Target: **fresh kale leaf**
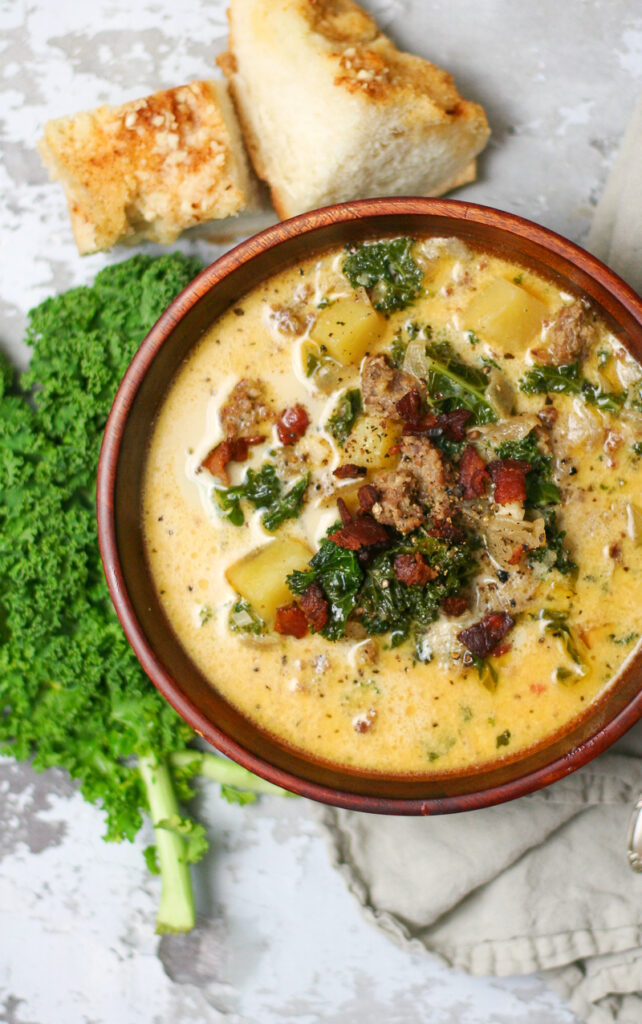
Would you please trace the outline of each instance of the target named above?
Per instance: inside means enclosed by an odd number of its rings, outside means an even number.
[[[361,391],[356,387],[355,389],[349,389],[341,395],[333,412],[328,421],[327,428],[339,445],[343,447],[358,417],[363,412],[363,405]]]
[[[406,308],[418,297],[423,276],[423,272],[412,256],[413,238],[400,237],[394,239],[368,243],[362,243],[348,249],[342,269],[353,288],[364,287],[368,292],[374,308],[387,313]]]
[[[344,635],[348,617],[356,606],[357,596],[363,580],[363,574],[357,557],[354,552],[341,548],[326,537],[321,542],[319,549],[310,562],[307,569],[294,572],[287,577],[288,586],[294,595],[301,595],[313,583],[319,584],[329,603],[329,615],[327,623],[320,632],[328,639],[336,640]],[[333,532],[338,526],[334,525],[329,532]]]
[[[552,457],[541,453],[538,446],[538,440],[536,430],[531,430],[526,436],[518,441],[504,441],[497,448],[497,453],[500,459],[510,458],[528,461],[531,465],[531,469],[526,476],[526,503],[531,506],[540,507],[559,502],[561,498],[560,491],[552,479]]]
[[[488,385],[487,375],[483,370],[465,363],[447,341],[439,341],[427,345],[426,350],[427,373],[426,378],[428,392],[427,399],[431,406],[441,412],[447,412],[456,409],[469,409],[473,414],[472,423],[485,424],[496,421],[497,413],[485,396]]]
[[[524,374],[520,381],[520,389],[527,394],[542,394],[561,393],[573,396],[580,396],[589,404],[593,405],[604,411],[618,412],[626,399],[626,392],[606,392],[598,385],[590,382],[582,377],[578,361],[566,365],[556,366],[536,364]]]
[[[257,799],[256,793],[249,791],[239,789],[225,784],[221,786],[220,794],[228,803],[241,805],[241,806],[254,803]]]
[[[165,308],[202,267],[199,262],[176,253],[155,258],[141,254],[101,270],[92,284],[48,299],[30,313],[26,340],[34,349],[30,370],[20,380],[0,353],[0,729],[0,753],[32,762],[38,772],[54,766],[67,771],[79,784],[83,797],[104,809],[107,840],[134,839],[148,811],[156,827],[156,845],[144,855],[150,867],[160,868],[162,889],[158,931],[185,931],[194,926],[195,912],[187,862],[200,856],[206,847],[201,827],[180,815],[177,800],[191,797],[183,778],[183,758],[214,779],[222,773],[241,788],[267,785],[228,761],[189,748],[195,733],[154,688],[141,668],[118,623],[106,585],[97,542],[94,501],[97,464],[103,429],[119,382],[140,343]]]
[[[217,502],[224,516],[235,526],[241,526],[246,522],[240,501],[244,499],[258,509],[265,509],[263,524],[269,532],[274,532],[287,518],[295,518],[299,515],[304,495],[310,481],[310,473],[306,474],[284,494],[282,481],[277,474],[275,466],[271,463],[266,463],[258,470],[248,469],[242,484],[227,488],[216,488],[214,494]]]

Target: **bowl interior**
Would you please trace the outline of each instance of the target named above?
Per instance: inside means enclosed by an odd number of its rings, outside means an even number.
[[[151,426],[171,379],[193,345],[223,311],[255,285],[298,260],[344,243],[389,235],[456,236],[476,248],[492,252],[534,270],[567,291],[588,296],[593,306],[638,360],[642,361],[642,306],[632,291],[606,268],[568,242],[530,223],[489,209],[450,201],[420,200],[370,200],[307,214],[273,228],[236,248],[202,273],[162,317],[141,347],[119,391],[106,432],[99,474],[98,504],[101,545],[108,581],[122,624],[145,670],[169,701],[214,746],[252,770],[313,798],[336,804],[390,813],[431,813],[482,806],[520,795],[572,771],[615,740],[642,715],[642,657],[632,657],[609,690],[573,725],[527,753],[483,767],[441,776],[386,776],[325,764],[290,748],[246,719],[217,693],[191,661],[171,629],[160,604],[145,561],[140,509],[143,470]]]

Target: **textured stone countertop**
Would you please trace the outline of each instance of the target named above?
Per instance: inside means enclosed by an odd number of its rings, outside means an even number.
[[[0,1024],[220,1024],[359,1024],[384,1020],[389,1024],[573,1024],[575,1018],[539,978],[472,979],[428,959],[404,954],[362,920],[340,878],[331,870],[309,804],[266,797],[251,809],[225,805],[212,787],[203,790],[196,813],[208,824],[213,850],[194,873],[200,924],[192,936],[160,939],[153,934],[158,881],[146,872],[141,852],[152,832],[145,829],[134,845],[103,844],[101,814],[82,800],[62,773],[40,775],[5,760],[0,763]],[[494,133],[481,162],[479,181],[456,195],[522,214],[582,242],[642,81],[642,11],[637,0],[541,0],[535,5],[502,0],[373,0],[368,4],[400,44],[450,69],[463,94],[484,103]],[[99,268],[127,252],[78,259],[73,245],[61,192],[43,172],[34,145],[46,119],[106,102],[116,103],[192,79],[210,77],[225,36],[224,3],[217,0],[84,0],[0,0],[0,135],[3,155],[0,170],[0,344],[24,367],[29,355],[21,340],[27,309],[53,292],[90,280]],[[188,239],[180,247],[211,262],[223,249],[209,241]]]

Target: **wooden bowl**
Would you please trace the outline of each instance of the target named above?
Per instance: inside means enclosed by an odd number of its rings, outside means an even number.
[[[642,361],[642,303],[636,294],[606,266],[567,240],[531,222],[503,212],[463,202],[417,198],[358,200],[307,213],[265,230],[236,247],[206,269],[175,300],[146,337],[121,383],[107,424],[99,463],[97,503],[100,546],[109,589],[123,628],[147,675],[184,719],[218,750],[262,777],[309,798],[347,808],[391,814],[434,814],[479,808],[521,796],[569,774],[607,748],[642,716],[642,652],[631,658],[607,691],[568,727],[526,752],[480,767],[434,776],[383,775],[325,763],[290,747],[249,721],[214,690],[185,652],[171,628],[158,599],[145,561],[141,511],[141,490],[150,428],[176,369],[216,317],[258,283],[299,260],[346,243],[392,235],[451,236],[529,268],[569,292],[585,297],[638,361]]]

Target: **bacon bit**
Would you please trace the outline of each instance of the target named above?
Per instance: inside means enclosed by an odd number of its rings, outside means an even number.
[[[309,424],[309,417],[306,409],[302,406],[298,404],[284,410],[276,424],[277,434],[283,445],[291,445],[296,443],[305,433]]]
[[[525,460],[507,458],[493,461],[488,464],[487,469],[493,481],[494,487],[494,500],[499,504],[505,504],[518,501],[523,502],[526,498],[526,476],[533,466]]]
[[[366,475],[367,471],[367,467],[354,464],[345,464],[338,467],[333,471],[333,475],[339,479],[351,479]]]
[[[447,518],[445,519],[437,519],[433,520],[433,526],[428,532],[429,536],[439,539],[443,539],[453,543],[460,543],[465,539],[465,535],[462,530],[453,523],[451,519]]]
[[[498,657],[503,655],[509,652],[512,648],[512,644],[509,642],[503,642],[498,645],[493,651],[493,656]],[[519,694],[514,696],[519,697]]]
[[[359,517],[345,524],[343,528],[329,535],[329,539],[340,547],[348,550],[357,551],[362,548],[389,541],[389,536],[385,527],[366,514]]]
[[[375,709],[371,708],[364,714],[356,716],[353,720],[353,727],[356,732],[362,734],[368,732],[374,723],[376,717],[376,713]]]
[[[485,463],[473,446],[468,444],[463,453],[459,464],[460,476],[460,482],[462,486],[464,500],[470,500],[482,496],[485,492],[489,476]]]
[[[304,613],[310,627],[314,632],[318,632],[326,625],[328,618],[328,602],[321,588],[318,584],[313,583],[305,590],[300,599],[300,606]]]
[[[529,687],[531,692],[535,694],[539,694],[544,693],[547,689],[547,685],[540,683],[531,683]]]
[[[464,646],[474,655],[482,658],[493,652],[499,643],[514,625],[516,621],[507,612],[491,612],[478,622],[458,633],[457,637]]]
[[[467,598],[461,595],[454,595],[443,599],[441,603],[441,608],[447,615],[458,616],[462,614],[467,610],[468,606]]]
[[[435,569],[428,565],[423,557],[418,551],[413,554],[403,554],[396,557],[394,563],[394,572],[396,577],[399,582],[409,585],[414,585],[418,584],[424,586],[428,581],[433,580],[439,575]]]
[[[422,421],[422,402],[420,394],[416,388],[404,394],[395,404],[395,408],[404,422],[415,427]]]
[[[225,483],[229,483],[229,476],[226,467],[230,461],[243,462],[247,460],[249,447],[262,443],[265,439],[265,435],[257,435],[252,437],[228,438],[213,448],[203,460],[199,467],[199,471],[205,469]]]
[[[379,499],[379,494],[374,486],[368,484],[361,487],[358,492],[358,498],[361,514],[369,512]]]
[[[620,542],[613,542],[609,547],[609,555],[613,560],[617,561],[621,560],[622,556],[622,551]]]
[[[278,607],[276,611],[275,624],[275,631],[282,635],[289,635],[300,639],[305,636],[308,630],[306,615],[296,602],[287,605]]]
[[[454,441],[461,441],[465,439],[466,435],[466,425],[473,414],[470,410],[462,409],[457,409],[450,412],[439,414],[437,418],[437,426],[441,428],[445,437]]]
[[[352,522],[352,517],[345,502],[342,498],[337,498],[337,505],[340,517],[342,522],[345,527]]]
[[[523,544],[519,544],[513,551],[509,559],[508,560],[508,564],[513,565],[517,565],[521,560],[525,554],[527,549]]]

